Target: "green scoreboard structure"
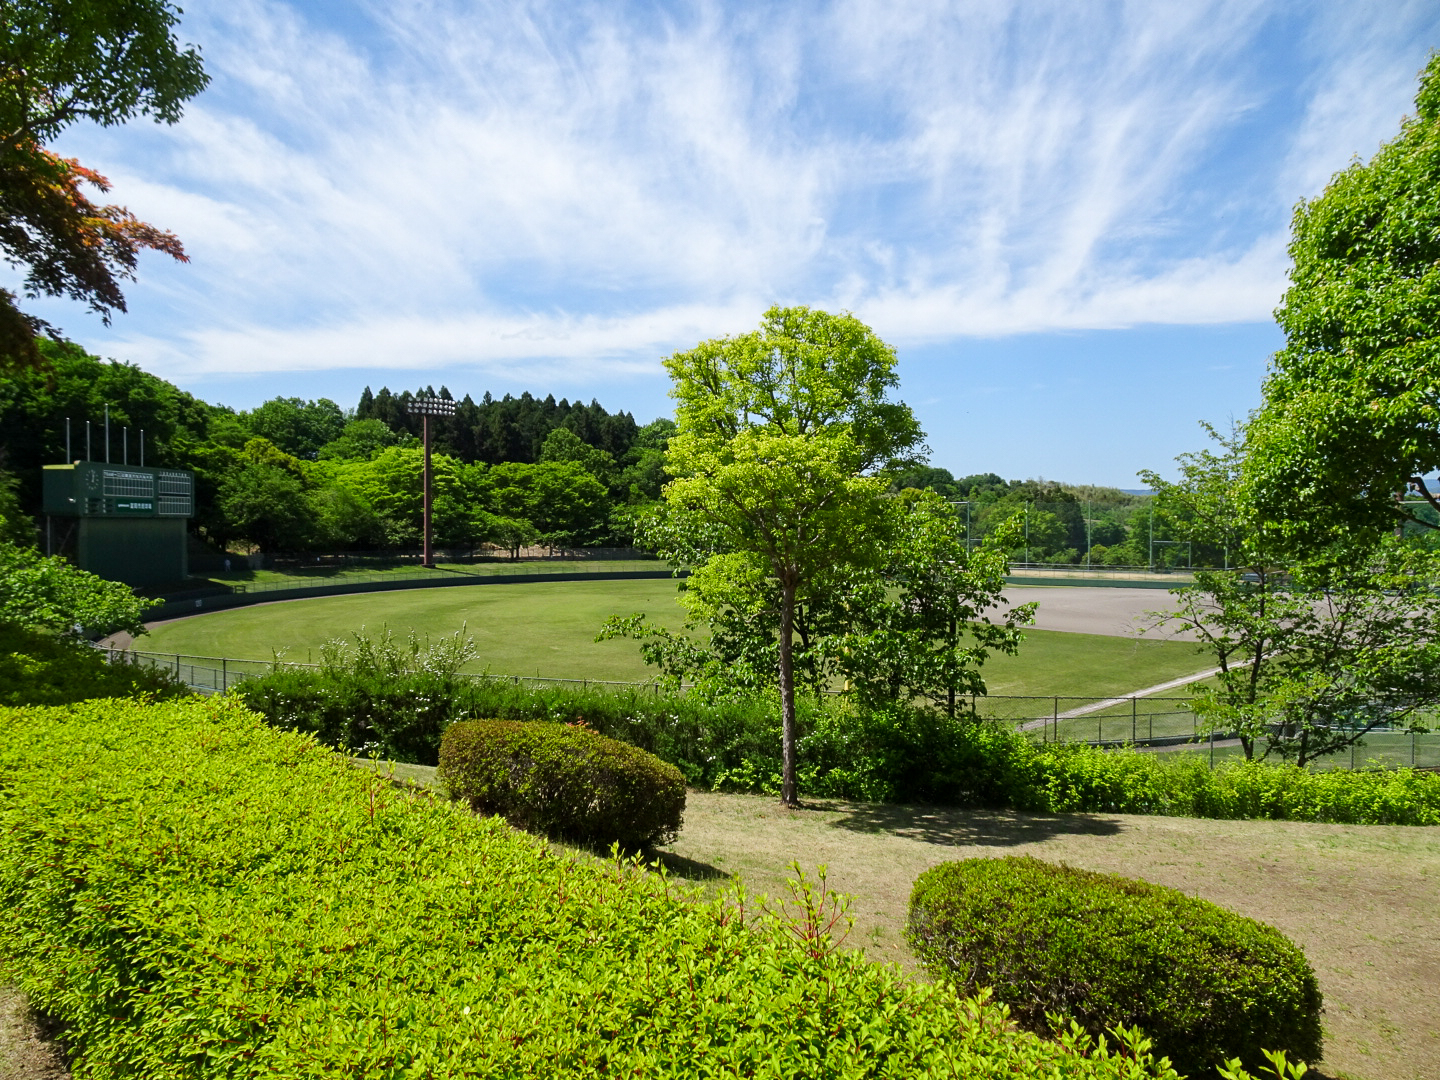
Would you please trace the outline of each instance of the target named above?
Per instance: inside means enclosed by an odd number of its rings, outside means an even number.
[[[188,577],[187,520],[194,515],[194,473],[185,470],[148,468],[78,460],[75,464],[43,466],[43,506],[52,550],[69,555],[81,569],[134,586],[170,585]]]

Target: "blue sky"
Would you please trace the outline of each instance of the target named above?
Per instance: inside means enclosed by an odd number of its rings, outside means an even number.
[[[209,400],[246,408],[279,394],[330,398],[352,407],[363,386],[447,385],[457,393],[550,392],[632,411],[642,423],[670,410],[660,357],[705,338],[749,330],[772,302],[852,310],[899,349],[902,395],[923,419],[938,466],[1133,487],[1137,468],[1160,467],[1203,442],[1199,420],[1223,424],[1256,406],[1267,357],[1281,342],[1270,316],[1284,289],[1289,212],[1354,157],[1369,157],[1411,107],[1417,71],[1440,41],[1440,2],[1045,2],[623,3],[427,0],[190,0],[180,36],[201,45],[213,82],[178,125],[70,130],[58,146],[113,179],[112,199],[182,236],[191,264],[147,256],[111,328],[58,301],[32,305],[97,354],[135,362]]]

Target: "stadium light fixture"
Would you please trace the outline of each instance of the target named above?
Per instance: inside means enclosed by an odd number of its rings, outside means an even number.
[[[456,405],[453,400],[436,397],[417,397],[408,402],[407,411],[412,415],[420,415],[422,419],[424,457],[423,484],[423,543],[422,566],[434,568],[432,546],[432,486],[430,421],[432,417],[450,417],[455,415]]]

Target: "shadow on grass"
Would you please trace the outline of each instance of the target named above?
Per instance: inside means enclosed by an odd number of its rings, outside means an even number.
[[[730,874],[710,864],[691,859],[675,853],[666,851],[653,851],[646,856],[648,862],[657,862],[664,866],[667,872],[673,876],[693,881],[705,881],[730,878]]]
[[[1092,815],[1045,814],[904,805],[836,803],[814,809],[825,809],[839,814],[832,827],[867,833],[884,833],[938,845],[1007,847],[1039,842],[1058,836],[1071,835],[1115,836],[1126,827],[1121,821]]]

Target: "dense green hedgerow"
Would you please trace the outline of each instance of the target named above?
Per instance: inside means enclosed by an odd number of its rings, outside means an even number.
[[[615,842],[632,849],[672,841],[681,827],[686,795],[684,780],[676,768],[647,752],[574,725],[491,720],[457,722],[445,732],[440,750],[438,775],[453,798],[465,800],[476,812],[502,815],[515,826],[555,838],[604,848]]]
[[[136,665],[107,663],[106,656],[82,642],[47,631],[0,622],[0,706],[65,704],[91,698],[148,694],[162,697],[189,693],[188,688],[164,671]]]
[[[1440,825],[1440,775],[1412,770],[1308,770],[1291,764],[1233,761],[1212,768],[1199,756],[1147,753],[1131,750],[1101,751],[1085,746],[1064,744],[1029,749],[1034,758],[1031,786],[1013,805],[1056,812],[1106,812],[1179,815],[1226,819],[1266,819],[1365,824]]]
[[[230,699],[189,699],[150,705],[107,700],[54,709],[0,710],[0,973],[63,1024],[83,1076],[109,1078],[602,1076],[815,1078],[908,1077],[1018,1078],[1175,1076],[1144,1054],[1105,1051],[1074,1035],[1052,1043],[1012,1029],[996,1006],[962,999],[950,987],[918,985],[811,932],[826,916],[812,907],[779,919],[732,900],[706,903],[632,864],[577,862],[495,819],[363,773],[307,737],[276,731]]]
[[[710,786],[729,769],[740,768],[744,762],[778,758],[780,735],[777,709],[761,699],[711,703],[697,696],[658,694],[649,688],[617,691],[598,688],[518,685],[506,680],[419,672],[392,676],[281,667],[272,674],[242,682],[235,690],[250,706],[281,727],[315,734],[324,744],[367,756],[423,764],[436,764],[443,731],[454,721],[477,718],[582,723],[597,732],[647,750],[680,769],[688,783]],[[807,717],[815,707],[806,703]]]
[[[1030,1030],[1048,1031],[1053,1013],[1098,1034],[1121,1024],[1141,1027],[1182,1072],[1199,1074],[1236,1057],[1251,1068],[1261,1066],[1263,1050],[1284,1050],[1291,1058],[1312,1062],[1321,1058],[1321,996],[1314,973],[1300,949],[1275,929],[1179,891],[1115,875],[1087,872],[1025,856],[944,863],[921,874],[912,892],[907,937],[928,970],[970,992],[989,986]]]
[[[1440,775],[1402,769],[1389,771],[1307,770],[1285,764],[1235,762],[1212,768],[1194,755],[1095,750],[1078,744],[1039,745],[997,723],[899,707],[869,712],[834,699],[801,703],[800,781],[804,793],[825,797],[1062,812],[1156,813],[1221,818],[1265,818],[1362,824],[1440,825]],[[559,687],[528,688],[507,682],[420,672],[391,677],[284,668],[242,684],[237,693],[278,726],[313,733],[328,745],[362,755],[435,765],[444,729],[457,720],[480,717],[582,723],[602,734],[635,745],[678,767],[688,783],[731,790],[778,791],[780,733],[775,704],[764,699],[708,702],[696,696]]]

